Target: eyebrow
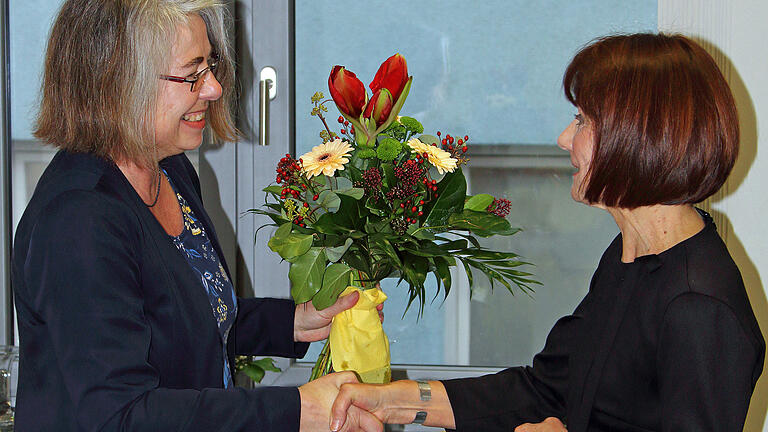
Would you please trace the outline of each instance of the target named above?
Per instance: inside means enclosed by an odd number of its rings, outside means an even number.
[[[187,69],[200,64],[204,61],[204,57],[196,57],[180,67],[183,69]]]

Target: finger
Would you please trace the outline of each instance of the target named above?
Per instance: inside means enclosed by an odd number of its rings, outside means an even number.
[[[343,426],[341,427],[339,432],[351,432],[355,431],[372,432],[383,432],[384,426],[380,420],[372,414],[353,405],[350,408],[347,414],[346,420]]]
[[[347,413],[354,400],[354,393],[352,385],[342,385],[338,394],[331,407],[331,418],[330,429],[337,432],[346,421]]]
[[[335,303],[327,308],[322,312],[327,312],[329,316],[334,316],[341,312],[351,308],[356,305],[360,297],[360,293],[356,291],[348,295],[338,298]]]
[[[518,426],[514,429],[514,432],[531,432],[532,430],[531,428],[532,424],[530,423],[525,423]]]

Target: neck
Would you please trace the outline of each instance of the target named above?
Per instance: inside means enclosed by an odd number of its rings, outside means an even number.
[[[158,171],[135,163],[131,161],[120,161],[115,163],[120,170],[132,186],[143,201],[147,204],[152,204],[158,191],[157,187],[158,183]]]
[[[700,231],[704,226],[704,222],[696,210],[690,205],[656,205],[636,208],[637,209],[607,208],[608,212],[613,216],[622,234],[622,262],[628,263],[643,255],[658,254],[691,237]]]

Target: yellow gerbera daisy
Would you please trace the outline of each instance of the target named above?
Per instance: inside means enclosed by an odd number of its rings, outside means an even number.
[[[344,164],[349,162],[349,153],[352,149],[350,144],[337,138],[333,141],[324,143],[315,147],[309,152],[301,156],[304,171],[310,178],[322,174],[328,176],[332,176],[336,170],[344,170]]]
[[[457,159],[451,157],[450,153],[437,147],[425,144],[416,138],[412,138],[407,143],[410,148],[420,154],[427,154],[427,159],[438,171],[441,175],[445,172],[453,172],[457,166]]]

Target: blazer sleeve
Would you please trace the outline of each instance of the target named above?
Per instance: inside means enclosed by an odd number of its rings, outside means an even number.
[[[257,298],[239,299],[238,301],[238,313],[231,337],[235,345],[235,354],[240,355],[258,355],[300,358],[305,355],[310,343],[294,342],[294,319],[296,306],[291,299]]]
[[[138,253],[141,231],[127,207],[103,194],[90,191],[70,191],[53,200],[40,215],[32,231],[23,271],[36,318],[47,329],[50,346],[44,348],[52,350],[80,429],[87,431],[142,431],[146,430],[189,431],[297,430],[301,410],[297,388],[263,387],[255,390],[235,389],[202,389],[159,388],[159,374],[147,361],[152,334],[143,312],[144,306],[140,276],[141,258]]]
[[[742,430],[755,382],[755,369],[762,369],[762,352],[756,347],[730,307],[719,300],[700,293],[689,292],[678,296],[670,302],[665,313],[660,334],[656,364],[658,372],[662,413],[662,431],[731,431]]]
[[[565,415],[565,398],[567,393],[569,350],[571,344],[574,326],[579,318],[573,314],[559,319],[548,336],[543,350],[533,358],[533,366],[510,368],[495,374],[478,377],[443,381],[454,415],[457,431],[467,431],[508,432],[524,422],[538,422],[551,416],[563,419]]]

